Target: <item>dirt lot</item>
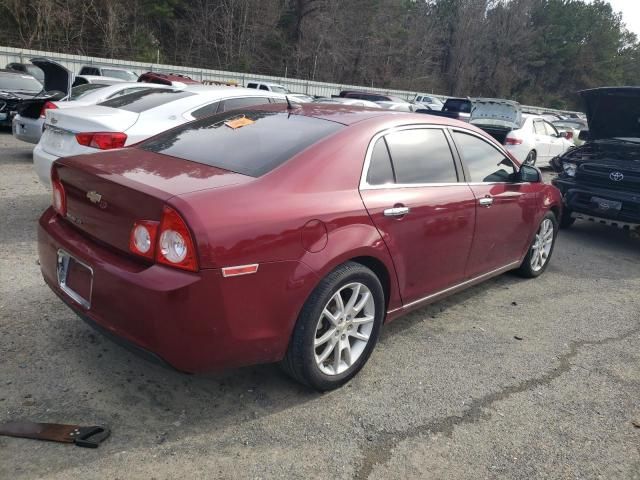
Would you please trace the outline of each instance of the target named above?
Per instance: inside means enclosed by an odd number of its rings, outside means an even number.
[[[113,436],[96,451],[51,443],[0,437],[0,479],[39,478],[125,479],[136,478],[470,478],[575,478],[640,479],[640,427],[640,379],[640,242],[617,230],[581,222],[560,236],[552,263],[543,277],[529,282],[508,274],[388,324],[367,367],[344,389],[323,395],[310,392],[289,381],[274,365],[204,376],[187,376],[147,363],[95,333],[66,308],[43,283],[38,269],[35,239],[35,222],[50,200],[32,170],[30,146],[16,141],[5,131],[0,135],[0,421],[11,419],[110,425]]]

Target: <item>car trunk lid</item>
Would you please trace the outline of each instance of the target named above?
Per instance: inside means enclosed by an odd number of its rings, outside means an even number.
[[[45,129],[40,145],[47,153],[58,156],[65,156],[86,153],[86,149],[76,141],[75,134],[83,132],[124,132],[136,123],[140,114],[124,110],[96,105],[77,108],[53,109],[46,110]]]
[[[225,170],[172,157],[132,148],[112,152],[64,158],[53,165],[66,193],[67,219],[77,228],[98,241],[125,252],[129,252],[129,236],[134,223],[139,220],[160,221],[164,204],[172,197],[200,190],[223,187],[251,181],[252,178]]]
[[[522,110],[519,103],[514,101],[500,99],[482,98],[473,99],[473,106],[471,111],[470,122],[476,124],[476,122],[480,122],[484,124],[490,124],[505,127],[518,128],[522,121]]]

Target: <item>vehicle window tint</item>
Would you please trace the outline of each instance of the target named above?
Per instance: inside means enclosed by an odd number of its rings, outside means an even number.
[[[101,103],[99,105],[115,108],[123,109],[131,112],[138,113],[157,107],[170,102],[194,95],[193,93],[182,91],[159,89],[148,89],[142,91],[136,92],[111,99]]]
[[[457,146],[470,175],[470,182],[505,182],[512,181],[515,177],[515,169],[511,161],[498,150],[487,142],[479,138],[469,134],[455,131],[453,134],[455,142]]]
[[[253,83],[251,82],[247,84],[247,88],[258,88],[256,83]]]
[[[453,158],[449,145],[444,133],[441,129],[412,129],[390,133],[385,137],[390,151],[397,183],[401,184],[424,183],[449,183],[458,181]]]
[[[394,183],[394,174],[391,161],[384,138],[380,138],[376,142],[372,150],[369,167],[366,179],[368,185],[380,185]]]
[[[228,170],[255,177],[263,175],[280,165],[311,145],[343,128],[342,124],[316,118],[279,112],[237,110],[218,114],[193,121],[158,135],[142,143],[138,148]]]
[[[263,97],[243,97],[239,98],[228,99],[224,101],[219,112],[223,112],[231,110],[245,107],[249,107],[257,105],[268,104],[270,99]]]
[[[217,101],[199,108],[195,110],[190,114],[197,119],[212,115],[217,113],[219,106],[220,102]]]
[[[264,85],[260,85],[260,90],[267,90],[268,92],[269,88],[268,87]]]
[[[77,100],[81,98],[89,92],[95,90],[105,87],[107,85],[97,84],[81,84],[83,85],[72,86],[71,92],[69,96],[69,100]]]

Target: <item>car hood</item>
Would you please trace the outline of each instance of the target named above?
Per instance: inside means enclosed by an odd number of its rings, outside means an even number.
[[[481,120],[495,122],[502,125],[507,124],[511,126],[519,128],[522,120],[522,109],[519,103],[514,101],[501,99],[483,98],[472,99],[473,105],[471,111],[470,122]]]
[[[608,139],[617,137],[626,138],[640,138],[640,87],[607,87],[587,90],[579,92],[585,103],[589,129],[589,140],[595,140]]]
[[[66,95],[70,92],[74,74],[69,70],[57,62],[44,58],[37,57],[39,58],[32,58],[30,62],[40,68],[44,73],[44,91],[48,92],[53,91],[58,91],[62,92]]]

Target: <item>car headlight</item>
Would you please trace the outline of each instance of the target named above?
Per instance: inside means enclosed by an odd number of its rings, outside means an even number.
[[[564,172],[571,177],[575,177],[577,169],[577,165],[574,163],[564,163],[562,164]]]

